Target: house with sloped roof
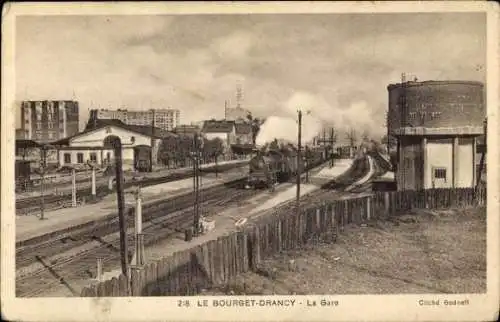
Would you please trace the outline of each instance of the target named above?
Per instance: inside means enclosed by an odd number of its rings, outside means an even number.
[[[59,166],[70,165],[72,166],[84,164],[90,162],[102,166],[111,163],[114,159],[114,150],[105,144],[106,138],[111,135],[118,136],[122,143],[122,155],[124,168],[130,168],[134,163],[134,159],[137,155],[136,150],[142,147],[151,148],[153,163],[155,163],[160,141],[168,135],[176,135],[158,128],[153,129],[148,126],[127,125],[118,120],[101,120],[92,124],[88,124],[85,130],[74,135],[51,143],[51,145],[56,147],[58,152]]]
[[[224,144],[226,150],[232,145],[236,143],[236,129],[234,121],[220,120],[209,120],[204,122],[201,133],[206,139],[211,140],[217,138],[221,139]]]
[[[241,145],[253,144],[253,132],[252,125],[248,123],[245,123],[241,122],[242,123],[237,122],[235,125],[236,144],[243,144]]]
[[[201,127],[197,125],[190,125],[184,124],[186,125],[180,125],[173,129],[173,132],[178,135],[190,136],[194,136],[195,133],[199,134],[201,131]]]

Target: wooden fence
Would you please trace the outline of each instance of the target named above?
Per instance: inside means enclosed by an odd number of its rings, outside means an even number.
[[[433,189],[422,191],[379,192],[365,197],[332,201],[319,206],[302,209],[300,213],[280,213],[269,216],[262,216],[259,221],[243,230],[223,236],[191,249],[176,253],[164,259],[150,263],[142,267],[133,267],[129,278],[123,275],[117,278],[91,285],[83,289],[81,295],[85,297],[128,296],[174,296],[195,295],[201,290],[216,285],[223,285],[238,274],[251,270],[257,270],[261,261],[277,253],[320,241],[335,242],[339,232],[344,230],[349,224],[360,224],[369,220],[374,220],[402,214],[411,209],[420,208],[434,209],[455,207],[482,206],[486,205],[486,188],[482,187],[476,191],[472,189]]]

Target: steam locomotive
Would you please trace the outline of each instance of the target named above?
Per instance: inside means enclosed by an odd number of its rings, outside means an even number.
[[[255,189],[271,187],[278,183],[286,182],[296,175],[298,170],[297,155],[297,149],[293,146],[289,145],[276,148],[264,149],[259,151],[249,162],[249,170],[246,187]],[[302,153],[301,167],[304,171],[318,166],[325,161],[324,149],[306,149]]]

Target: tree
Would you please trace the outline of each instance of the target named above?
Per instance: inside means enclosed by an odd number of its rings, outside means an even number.
[[[349,144],[351,148],[354,148],[356,145],[358,139],[357,137],[357,133],[355,129],[353,127],[346,132],[347,141],[348,139],[349,143]]]
[[[261,126],[264,122],[265,121],[258,118],[254,118],[250,112],[247,116],[247,120],[248,120],[252,128],[252,140],[254,147],[256,143],[256,139],[260,130]]]
[[[219,138],[215,138],[211,140],[205,140],[203,151],[204,156],[205,156],[211,159],[215,159],[216,169],[216,178],[218,175],[218,159],[224,152],[224,142]]]
[[[158,161],[169,168],[170,168],[172,162],[176,163],[176,157],[175,159],[177,148],[178,150],[179,141],[178,137],[174,136],[169,136],[161,140],[158,152]]]

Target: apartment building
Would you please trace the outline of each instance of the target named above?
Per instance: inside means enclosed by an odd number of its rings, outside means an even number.
[[[94,121],[92,120],[107,119],[117,119],[128,125],[149,125],[153,124],[153,118],[155,126],[168,131],[172,130],[180,124],[180,111],[176,109],[152,109],[144,111],[137,111],[122,109],[113,110],[103,109],[94,109],[90,111],[89,123]]]
[[[25,101],[21,102],[21,122],[20,126],[16,131],[16,138],[21,139],[32,140],[43,143],[58,140],[68,136],[71,136],[79,132],[79,102],[70,100],[46,100],[42,101]]]

